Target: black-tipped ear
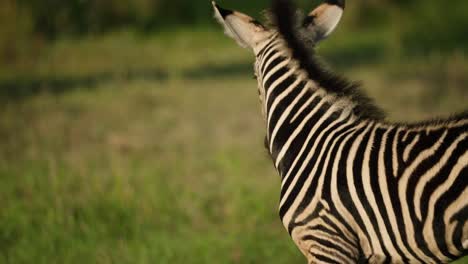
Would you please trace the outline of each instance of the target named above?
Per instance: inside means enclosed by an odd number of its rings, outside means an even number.
[[[266,30],[262,25],[249,16],[246,15],[237,11],[233,11],[222,8],[213,1],[212,3],[215,17],[222,26],[224,27],[226,35],[232,38],[241,46],[246,48],[250,48],[254,49],[258,43],[258,40],[261,39],[262,35]]]
[[[233,14],[233,11],[225,9],[221,7],[213,1],[212,0],[212,4],[214,8],[218,10],[219,13],[223,19],[227,17],[229,15]]]
[[[345,0],[325,0],[325,2],[331,5],[335,5],[338,6],[344,10],[345,8]]]

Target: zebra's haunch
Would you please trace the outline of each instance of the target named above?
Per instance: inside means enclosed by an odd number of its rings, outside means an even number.
[[[446,263],[468,254],[468,113],[446,119],[410,125],[388,123],[379,110],[353,83],[327,70],[317,62],[312,50],[305,46],[305,38],[311,46],[327,37],[337,24],[344,9],[344,0],[329,0],[310,13],[299,27],[295,22],[295,10],[287,0],[276,0],[273,7],[278,31],[268,29],[244,14],[223,9],[214,4],[216,17],[225,28],[227,33],[241,45],[252,49],[256,56],[255,69],[263,115],[266,123],[266,146],[281,177],[280,217],[286,228],[299,248],[311,263]]]

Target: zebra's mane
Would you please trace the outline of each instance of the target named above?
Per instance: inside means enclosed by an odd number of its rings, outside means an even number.
[[[296,6],[287,0],[273,0],[272,11],[276,26],[280,34],[283,38],[292,53],[293,58],[299,62],[300,66],[308,75],[310,79],[314,81],[322,88],[327,91],[340,97],[348,98],[351,102],[356,104],[354,109],[357,116],[366,119],[381,120],[385,118],[384,112],[378,107],[372,101],[360,88],[358,83],[350,81],[344,77],[333,72],[323,65],[319,60],[312,49],[307,47],[314,45],[306,45],[299,29],[296,22]]]
[[[466,110],[459,113],[456,113],[451,115],[447,117],[435,117],[428,120],[418,121],[420,122],[407,123],[403,122],[391,123],[387,123],[390,125],[404,127],[408,129],[423,128],[438,126],[442,126],[450,124],[461,123],[461,122],[465,123],[468,128],[468,110]]]

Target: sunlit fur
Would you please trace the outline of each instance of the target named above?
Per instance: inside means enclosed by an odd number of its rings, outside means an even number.
[[[279,212],[281,219],[294,241],[310,263],[446,263],[468,253],[468,114],[461,114],[448,119],[423,122],[419,124],[397,124],[386,121],[381,111],[362,93],[357,85],[326,69],[318,62],[313,52],[297,35],[293,8],[288,1],[276,0],[273,8],[279,32],[270,31],[269,37],[254,47],[256,57],[255,70],[257,77],[261,104],[266,124],[266,145],[282,180]]]

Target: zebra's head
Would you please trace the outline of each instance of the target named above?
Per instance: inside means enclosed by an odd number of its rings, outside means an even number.
[[[222,8],[213,1],[212,2],[216,18],[220,24],[224,27],[226,35],[232,38],[242,47],[251,49],[257,55],[265,45],[267,41],[271,41],[271,37],[276,36],[276,29],[270,29],[251,17],[243,13],[237,11],[229,10]],[[330,35],[336,27],[342,16],[345,5],[345,0],[326,0],[306,16],[298,22],[298,32],[301,32],[306,41],[312,45],[316,44]]]

